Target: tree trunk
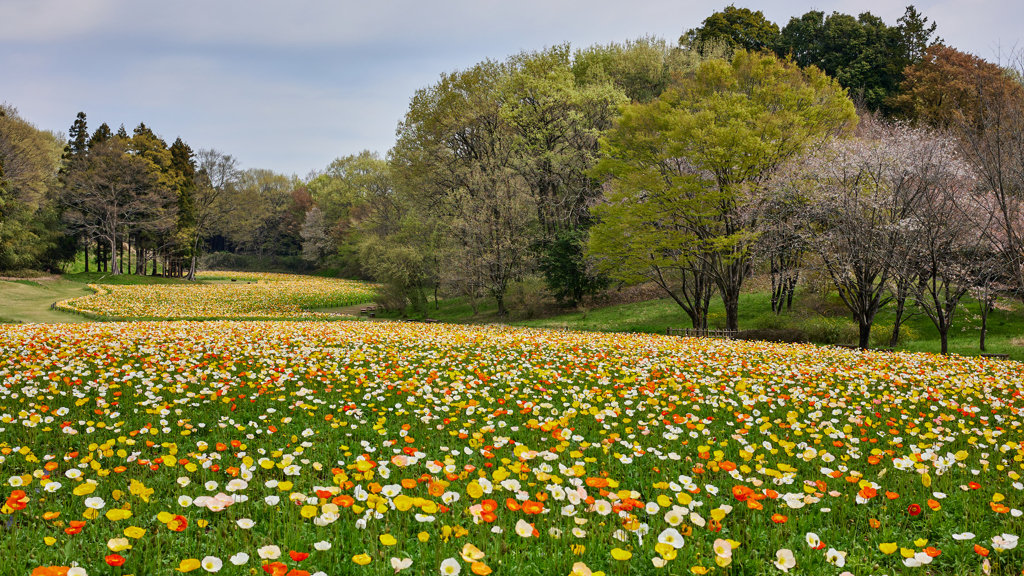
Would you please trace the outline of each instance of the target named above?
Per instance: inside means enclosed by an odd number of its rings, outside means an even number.
[[[117,275],[121,272],[118,267],[118,256],[116,235],[110,239],[110,271],[112,275]]]
[[[987,329],[987,319],[992,307],[988,289],[986,288],[981,299],[981,313],[980,346],[980,351],[985,352],[986,350],[985,341]]]
[[[89,265],[89,242],[87,239],[84,244],[85,266],[84,272],[88,274],[90,270]]]
[[[905,309],[906,296],[897,298],[897,304],[893,329],[889,344],[890,347],[895,347],[898,342],[901,325],[903,321],[903,316]]]
[[[783,279],[780,277],[776,258],[773,254],[770,258],[770,272],[771,294],[770,300],[772,311],[777,315],[781,313],[782,306],[781,303]]]
[[[726,330],[738,330],[738,302],[739,294],[737,289],[734,293],[723,293],[722,295],[726,313]]]
[[[948,329],[940,332],[941,349],[941,354],[948,355]]]
[[[870,341],[871,325],[870,323],[859,323],[859,347],[864,350],[868,349]]]
[[[787,311],[792,311],[792,306],[795,293],[795,289],[798,282],[799,276],[799,272],[797,272],[792,278],[789,285],[787,297]]]

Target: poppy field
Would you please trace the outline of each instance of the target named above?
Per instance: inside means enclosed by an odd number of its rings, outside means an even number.
[[[209,321],[5,326],[0,334],[0,574],[102,574],[465,575],[898,574],[1020,574],[1024,560],[1018,537],[1024,530],[1021,364],[974,358],[852,351],[812,346],[439,324]]]
[[[255,319],[260,318],[283,319],[327,319],[333,315],[311,309],[340,307],[372,301],[375,294],[373,285],[349,280],[269,273],[201,272],[196,277],[207,280],[232,280],[237,282],[222,284],[145,285],[89,285],[96,293],[88,296],[57,302],[58,309],[104,319]]]

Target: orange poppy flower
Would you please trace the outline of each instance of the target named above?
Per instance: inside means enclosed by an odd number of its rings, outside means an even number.
[[[332,499],[332,503],[340,507],[345,508],[351,507],[354,503],[354,497],[347,495],[341,495]]]
[[[869,520],[869,524],[871,528],[876,529],[880,528],[881,524],[882,523],[878,520],[873,518]]]
[[[858,492],[858,496],[867,499],[871,499],[877,496],[877,490],[869,486],[864,488],[863,488]]]
[[[299,552],[291,550],[293,551],[289,551],[289,555],[292,560],[296,562],[300,562],[308,558],[311,555],[308,553]]]
[[[184,531],[187,527],[188,523],[187,519],[183,516],[179,515],[175,515],[167,524],[168,528],[173,531],[178,532]]]
[[[735,485],[732,489],[733,496],[739,501],[746,501],[754,492],[751,488],[741,485]]]
[[[778,513],[776,513],[771,516],[771,520],[775,523],[780,524],[786,523],[788,521],[788,517]]]
[[[288,567],[284,564],[280,562],[271,562],[273,563],[266,564],[262,567],[265,572],[271,576],[285,576],[288,571]]]
[[[506,506],[509,510],[514,511],[518,511],[521,507],[519,503],[515,499],[511,498],[507,498],[506,502]]]
[[[47,567],[36,567],[31,574],[31,576],[65,576],[70,569],[68,566],[51,566]]]
[[[127,561],[124,557],[116,553],[105,556],[104,561],[109,565],[113,567],[118,567],[123,565]]]
[[[990,502],[990,507],[994,512],[1004,514],[1009,512],[1010,508],[1002,504],[994,502]]]
[[[980,555],[984,557],[988,556],[990,552],[987,548],[982,547],[981,545],[975,544],[974,549],[975,552]]]

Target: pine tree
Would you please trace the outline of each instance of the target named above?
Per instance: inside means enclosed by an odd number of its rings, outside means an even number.
[[[103,123],[92,135],[88,142],[88,148],[90,149],[107,141],[114,137],[114,134],[106,123]]]
[[[171,157],[171,170],[176,173],[178,185],[178,229],[181,230],[195,226],[195,182],[196,168],[193,151],[179,136],[170,147]]]
[[[87,152],[89,135],[87,125],[86,114],[83,112],[79,112],[74,122],[69,130],[69,138],[64,155],[65,159]]]

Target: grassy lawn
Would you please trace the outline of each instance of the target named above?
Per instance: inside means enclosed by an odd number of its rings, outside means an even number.
[[[94,293],[84,284],[63,279],[35,282],[19,281],[0,281],[0,318],[8,322],[33,323],[71,323],[88,321],[87,319],[77,315],[50,309],[50,305],[56,301],[83,296]]]
[[[57,279],[28,279],[8,281],[0,281],[0,323],[67,323],[86,322],[91,320],[79,315],[50,309],[50,305],[57,301],[89,295],[93,293],[86,284],[111,284],[120,285],[143,284],[183,284],[188,282],[181,279],[127,274],[114,276],[107,273],[90,273],[64,274]]]

